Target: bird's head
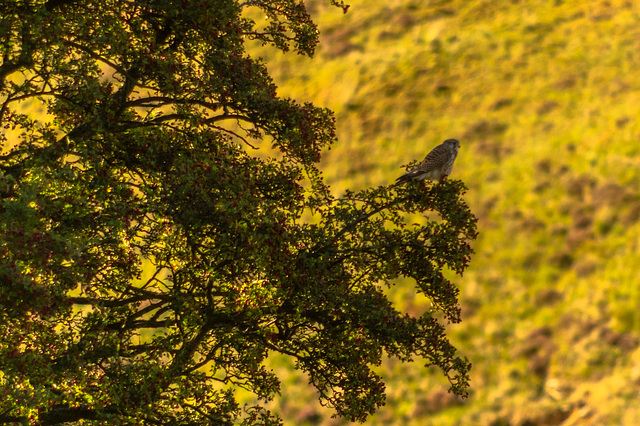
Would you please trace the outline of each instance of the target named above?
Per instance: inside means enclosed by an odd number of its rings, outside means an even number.
[[[452,151],[454,151],[456,152],[456,154],[460,147],[460,142],[456,139],[448,139],[444,141],[444,144],[448,145]]]

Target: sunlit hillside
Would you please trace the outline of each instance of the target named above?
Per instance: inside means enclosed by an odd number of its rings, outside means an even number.
[[[481,222],[471,269],[459,279],[464,322],[448,327],[453,340],[473,364],[471,397],[461,402],[450,396],[439,374],[416,364],[387,363],[383,370],[388,386],[388,405],[369,420],[371,424],[519,424],[640,424],[640,312],[640,122],[640,2],[627,1],[353,0],[347,15],[323,1],[313,0],[310,7],[322,33],[322,45],[313,59],[256,48],[255,54],[263,56],[283,95],[331,108],[336,113],[339,141],[324,157],[322,170],[335,192],[388,184],[400,174],[402,165],[422,157],[445,138],[456,137],[463,145],[451,178],[463,180],[469,188],[466,197]],[[292,375],[283,386],[284,399],[276,407],[290,424],[338,424],[316,402],[303,377]],[[413,299],[410,281],[395,287],[394,299],[409,312],[424,310],[426,301]]]

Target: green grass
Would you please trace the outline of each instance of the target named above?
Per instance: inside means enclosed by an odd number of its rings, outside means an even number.
[[[368,424],[473,424],[533,422],[558,423],[570,416],[596,423],[638,422],[640,411],[636,405],[640,332],[640,280],[637,269],[640,262],[640,127],[640,55],[640,6],[632,2],[529,1],[519,2],[467,1],[355,0],[347,15],[316,0],[309,3],[321,32],[322,45],[313,60],[256,48],[255,54],[264,57],[282,95],[332,108],[336,112],[339,141],[323,158],[322,168],[335,193],[391,183],[407,162],[421,158],[434,146],[449,137],[458,137],[463,145],[452,176],[468,184],[467,200],[480,218],[480,234],[471,268],[458,281],[463,305],[463,323],[448,327],[452,339],[473,364],[471,397],[462,404],[434,403],[438,392],[447,387],[437,372],[415,363],[403,365],[390,361],[381,368],[388,385],[388,403]],[[293,424],[300,412],[321,414],[321,424],[333,424],[328,412],[313,402],[313,393],[304,386],[282,389],[291,396],[279,408]],[[398,305],[409,310],[424,307],[424,301],[410,301],[410,282],[402,282],[391,292]],[[550,332],[543,349],[522,352],[544,326]]]

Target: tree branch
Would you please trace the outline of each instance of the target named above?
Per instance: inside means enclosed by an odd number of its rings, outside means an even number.
[[[131,303],[144,301],[145,300],[149,300],[150,296],[144,295],[146,296],[140,296],[117,300],[105,299],[86,297],[69,297],[68,300],[75,304],[80,305],[88,305],[110,307],[118,307],[127,305]]]
[[[338,240],[345,234],[354,228],[360,223],[383,210],[387,209],[400,202],[406,199],[398,198],[390,202],[379,206],[368,213],[364,213],[349,223],[344,226],[329,242],[318,247],[315,247],[310,250],[311,253],[316,254],[321,250],[323,250],[332,245]]]
[[[17,423],[26,424],[27,420],[27,416],[14,416],[5,414],[1,414],[3,415],[0,415],[0,424],[15,423]]]
[[[103,62],[120,73],[127,78],[127,70],[96,53],[90,49],[78,43],[72,41],[66,40],[64,44],[71,46],[87,54],[93,58],[102,62]],[[75,0],[69,0],[72,1],[77,1]]]
[[[196,99],[178,99],[165,96],[151,96],[147,97],[135,99],[126,102],[127,106],[152,107],[156,107],[176,104],[185,105],[183,104],[192,105],[196,105],[211,109],[212,110],[218,110],[223,106],[219,103],[214,103]]]
[[[6,76],[21,68],[24,64],[19,61],[15,62],[10,61],[5,58],[0,66],[0,90],[4,89],[4,83]]]
[[[40,424],[45,425],[53,425],[70,422],[73,422],[84,419],[95,420],[99,417],[98,412],[85,406],[75,407],[66,407],[61,407],[57,408],[41,413],[39,417]]]
[[[123,321],[106,324],[101,329],[108,330],[115,330],[119,331],[130,330],[135,330],[145,328],[154,328],[156,329],[165,328],[172,325],[176,323],[176,320],[163,321],[141,320],[131,321],[127,320]]]
[[[30,32],[33,29],[25,23],[24,23],[21,30],[21,39],[22,47],[17,61],[12,61],[7,53],[3,59],[3,63],[0,66],[0,90],[4,89],[5,80],[7,76],[23,67],[28,67],[33,65],[33,54],[34,44]]]

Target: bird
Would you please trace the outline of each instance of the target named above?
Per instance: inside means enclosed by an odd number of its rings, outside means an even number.
[[[437,146],[430,152],[426,156],[416,167],[397,178],[394,186],[413,180],[420,180],[427,179],[441,181],[451,173],[452,169],[460,147],[460,142],[456,139],[447,139],[441,144]]]

